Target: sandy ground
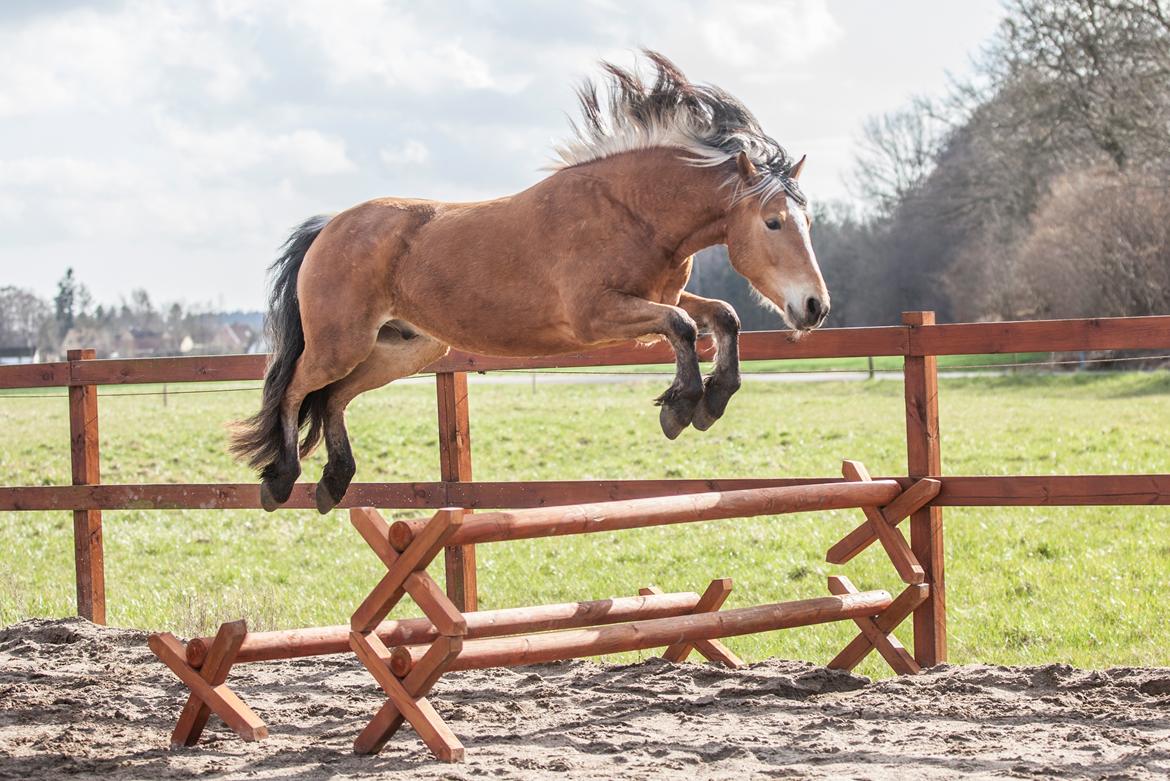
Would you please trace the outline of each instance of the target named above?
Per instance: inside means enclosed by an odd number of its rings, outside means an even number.
[[[0,778],[303,778],[396,777],[409,778],[525,778],[671,779],[816,778],[900,779],[1023,778],[1164,779],[1170,777],[1170,669],[1083,671],[1063,666],[1013,668],[981,666],[941,667],[920,676],[878,682],[802,663],[771,660],[737,672],[699,664],[673,665],[656,659],[619,667],[580,662],[450,675],[440,682],[431,699],[467,746],[467,763],[447,766],[432,760],[410,729],[404,729],[379,757],[357,757],[350,750],[353,737],[382,701],[371,679],[352,657],[342,656],[241,666],[228,680],[267,722],[272,736],[257,744],[244,744],[214,717],[199,748],[171,750],[166,744],[186,690],[147,650],[145,632],[98,627],[77,620],[29,621],[0,630]]]

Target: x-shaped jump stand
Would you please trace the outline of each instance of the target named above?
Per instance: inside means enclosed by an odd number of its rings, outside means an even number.
[[[378,512],[369,507],[350,509],[351,522],[387,568],[387,572],[351,617],[350,646],[389,698],[355,740],[354,751],[360,754],[376,754],[407,720],[438,759],[456,763],[464,759],[464,747],[427,700],[426,694],[460,654],[468,629],[467,620],[425,570],[463,523],[463,509],[440,509],[400,554],[389,542],[390,527]],[[392,653],[374,631],[406,593],[410,595],[437,630],[439,636],[403,678],[391,669]],[[707,658],[737,668],[744,663],[717,639],[671,645],[663,656],[679,663],[694,649]],[[718,611],[732,590],[731,578],[713,580],[694,607],[693,613]],[[661,590],[651,587],[639,590],[642,596],[663,594]]]
[[[905,519],[930,502],[941,490],[941,481],[923,477],[883,507],[862,507],[867,520],[830,548],[825,559],[830,563],[840,565],[849,561],[875,541],[880,542],[902,580],[908,585],[879,616],[854,618],[861,632],[827,665],[832,668],[852,670],[875,648],[897,674],[916,674],[922,669],[892,632],[929,597],[930,587],[925,581],[925,571],[897,526]],[[856,461],[844,460],[842,472],[848,481],[868,481],[872,479],[864,465]],[[859,592],[845,576],[830,576],[828,583],[830,592],[836,596]]]
[[[198,741],[213,711],[245,741],[256,741],[268,736],[268,731],[264,722],[224,683],[247,634],[246,621],[238,620],[222,624],[209,648],[204,662],[198,670],[188,664],[184,645],[170,632],[151,634],[148,642],[150,649],[191,690],[171,738],[172,746],[194,746]]]

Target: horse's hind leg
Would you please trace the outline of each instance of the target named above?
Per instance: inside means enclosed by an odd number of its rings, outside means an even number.
[[[345,421],[345,408],[359,394],[385,385],[397,379],[411,375],[443,356],[449,348],[431,337],[414,331],[404,324],[400,326],[396,324],[382,328],[375,346],[366,359],[344,378],[329,386],[325,409],[324,430],[328,461],[315,490],[316,507],[323,514],[329,512],[344,496],[356,469]]]
[[[261,503],[264,509],[271,512],[287,501],[301,472],[298,437],[303,419],[313,417],[320,402],[320,395],[328,385],[349,373],[362,357],[350,357],[348,361],[338,360],[339,354],[335,348],[324,354],[307,347],[297,360],[295,371],[281,403],[281,429],[282,439],[278,457],[263,469],[260,491]],[[359,348],[349,350],[350,354],[361,352]]]
[[[694,318],[700,327],[712,333],[716,343],[716,361],[713,372],[705,378],[703,397],[695,412],[691,422],[696,429],[704,431],[723,415],[730,397],[739,390],[741,384],[739,363],[738,340],[740,321],[731,305],[723,301],[705,298],[683,291],[678,305]]]

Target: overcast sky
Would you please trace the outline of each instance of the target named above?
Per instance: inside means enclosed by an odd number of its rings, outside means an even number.
[[[4,0],[0,10],[0,285],[17,284],[49,297],[68,265],[101,302],[117,302],[134,287],[146,287],[156,302],[180,300],[229,308],[262,309],[265,269],[290,227],[313,213],[336,211],[378,195],[402,195],[454,200],[488,198],[517,191],[538,180],[575,107],[572,87],[604,57],[629,65],[638,47],[656,48],[674,59],[693,80],[715,83],[744,99],[774,138],[809,161],[802,182],[813,200],[849,197],[845,181],[861,124],[867,116],[895,109],[915,95],[941,93],[949,73],[961,78],[1002,15],[996,0],[939,3],[933,0],[704,2],[403,2],[299,0],[221,0],[217,2],[51,2]]]

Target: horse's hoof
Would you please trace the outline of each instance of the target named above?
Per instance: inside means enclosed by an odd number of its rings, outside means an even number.
[[[267,481],[263,481],[260,486],[260,501],[264,510],[268,512],[273,512],[282,504],[275,498]]]
[[[707,409],[707,405],[701,402],[697,407],[691,421],[691,425],[698,431],[706,431],[717,421],[719,416],[712,415]]]
[[[318,512],[323,515],[329,513],[337,504],[339,500],[334,498],[322,480],[317,483],[315,491],[315,502]]]
[[[690,423],[690,419],[684,419],[680,417],[675,408],[670,405],[663,405],[660,409],[660,424],[663,432],[668,439],[675,440],[686,427]]]

